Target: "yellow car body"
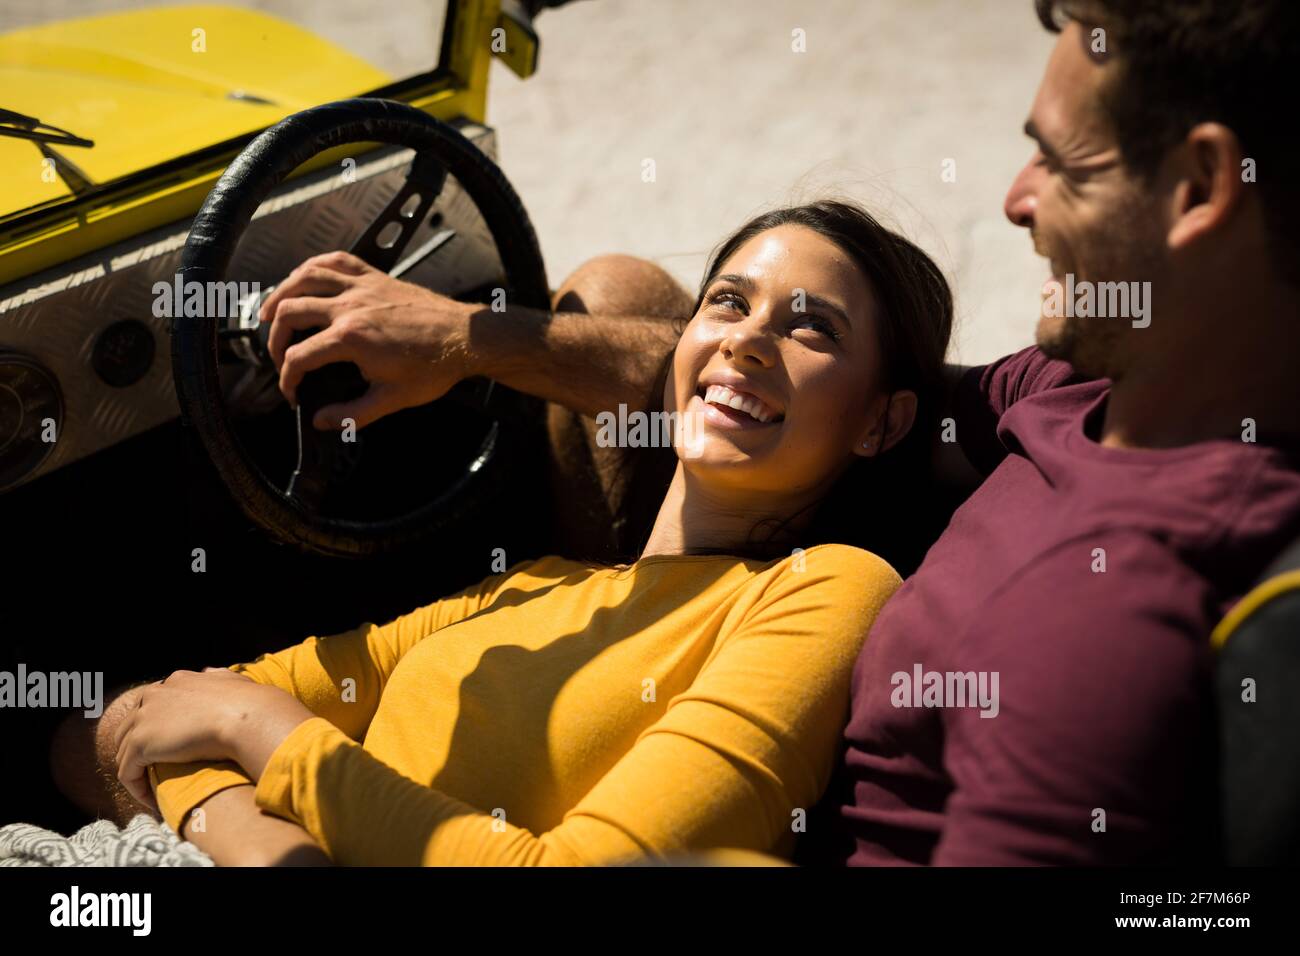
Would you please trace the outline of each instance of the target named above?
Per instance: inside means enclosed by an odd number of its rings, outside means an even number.
[[[149,229],[193,215],[228,162],[255,134],[289,114],[333,100],[375,92],[410,103],[436,117],[484,121],[490,43],[485,41],[501,17],[499,0],[460,0],[448,4],[442,61],[427,74],[401,81],[297,25],[259,12],[203,4],[156,8],[62,21],[0,35],[0,107],[31,116],[95,142],[91,149],[55,145],[54,150],[84,173],[94,188],[77,197],[30,140],[0,138],[0,286]],[[369,149],[355,145],[321,155],[302,172]]]
[[[0,82],[5,108],[34,116],[96,142],[94,149],[67,149],[65,154],[95,182],[105,182],[276,122],[286,114],[389,83],[392,77],[292,24],[258,12],[219,7],[185,6],[119,13],[45,25],[0,36]],[[43,174],[42,157],[30,142],[5,138],[0,141],[0,163],[12,174],[0,181],[0,211],[12,212],[71,195],[59,177]]]

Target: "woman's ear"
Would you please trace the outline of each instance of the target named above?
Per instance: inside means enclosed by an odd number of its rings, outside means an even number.
[[[872,415],[870,425],[859,437],[853,450],[855,454],[865,457],[873,457],[891,448],[904,438],[915,422],[919,400],[915,392],[908,390],[900,390],[883,399],[885,408]]]

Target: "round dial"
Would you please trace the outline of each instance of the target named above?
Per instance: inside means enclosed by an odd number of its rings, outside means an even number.
[[[17,353],[0,351],[0,490],[13,486],[33,472],[53,450],[63,424],[63,402],[57,381],[51,372],[34,359]]]

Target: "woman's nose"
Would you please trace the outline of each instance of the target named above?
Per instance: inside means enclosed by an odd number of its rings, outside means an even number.
[[[742,321],[734,324],[730,327],[722,342],[723,351],[731,361],[742,362],[748,360],[756,363],[763,367],[771,367],[775,361],[776,347],[772,339],[772,332],[769,319],[761,312],[755,312]]]
[[[1008,219],[1015,225],[1027,228],[1033,228],[1038,198],[1037,193],[1041,172],[1035,158],[1023,167],[1014,180],[1004,200],[1004,211]]]

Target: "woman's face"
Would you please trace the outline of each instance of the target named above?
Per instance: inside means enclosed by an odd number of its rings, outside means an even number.
[[[793,494],[820,493],[838,477],[854,455],[872,455],[880,451],[886,398],[881,389],[875,297],[869,281],[844,251],[814,230],[798,225],[783,225],[753,236],[719,267],[676,348],[664,399],[667,412],[681,412],[678,454],[689,474],[738,492]]]

